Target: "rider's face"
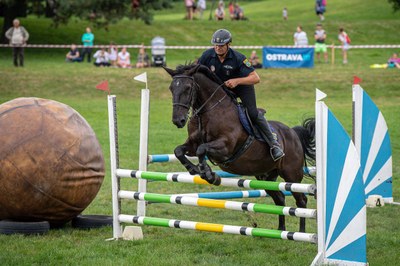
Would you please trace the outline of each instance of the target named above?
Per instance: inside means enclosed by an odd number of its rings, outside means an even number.
[[[214,49],[217,55],[221,56],[225,55],[227,51],[229,46],[227,45],[229,44],[226,44],[222,45],[214,45]]]

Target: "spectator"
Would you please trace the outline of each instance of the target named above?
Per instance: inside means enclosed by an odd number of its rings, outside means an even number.
[[[350,42],[351,42],[349,37],[347,33],[345,32],[343,28],[340,28],[338,38],[341,43],[342,47],[343,57],[343,64],[347,64],[348,63],[347,52],[350,47]]]
[[[234,19],[237,20],[243,20],[244,18],[244,14],[243,10],[239,5],[238,3],[235,4],[234,13]]]
[[[9,39],[13,52],[13,58],[14,66],[18,68],[18,60],[19,62],[19,66],[22,67],[24,66],[24,47],[29,38],[29,34],[26,29],[22,26],[21,27],[20,22],[18,19],[14,19],[13,22],[13,27],[12,27],[6,31],[5,35],[7,39]]]
[[[230,18],[232,21],[234,18],[234,11],[235,7],[233,1],[230,1],[228,6]]]
[[[251,64],[253,67],[254,68],[262,68],[262,64],[259,61],[259,57],[257,55],[255,50],[253,50],[250,57],[249,56],[249,60]]]
[[[386,65],[386,68],[396,68],[400,69],[400,58],[399,58],[397,53],[393,53],[392,57],[388,59],[388,61]]]
[[[199,18],[202,19],[203,17],[203,13],[206,9],[206,0],[198,0],[197,9],[199,14]]]
[[[326,33],[321,24],[319,22],[316,27],[316,30],[314,36],[316,42],[315,45],[315,52],[317,55],[318,62],[320,62],[320,55],[321,51],[324,55],[324,57],[326,64],[328,61],[328,57],[327,48],[325,43],[326,37]]]
[[[76,46],[75,44],[72,44],[70,49],[68,53],[66,55],[66,62],[81,62],[81,59],[79,51]]]
[[[148,55],[145,51],[145,48],[142,46],[139,50],[138,56],[137,59],[136,67],[138,68],[142,68],[149,67],[150,65],[150,60]]]
[[[288,11],[286,7],[284,7],[282,12],[283,20],[287,21],[288,19]]]
[[[195,3],[194,0],[184,0],[186,9],[186,19],[191,20],[193,19],[194,7]]]
[[[115,43],[111,42],[108,51],[108,55],[110,64],[115,67],[117,65],[118,49]]]
[[[96,60],[94,63],[95,66],[100,67],[108,67],[111,65],[109,61],[109,56],[108,52],[106,52],[105,48],[101,48],[101,50],[96,51],[96,52],[93,56]]]
[[[88,27],[87,26],[86,31],[82,36],[82,40],[81,38],[84,47],[83,49],[81,58],[83,62],[86,54],[87,54],[87,62],[90,63],[91,61],[91,56],[93,43],[94,39],[94,35],[91,31],[90,27]]]
[[[130,68],[131,66],[130,58],[130,54],[127,50],[126,47],[123,47],[121,51],[121,52],[118,53],[117,66],[121,68]]]
[[[307,35],[303,30],[301,25],[297,26],[296,32],[294,34],[294,45],[297,46],[307,46],[308,44],[308,40]]]
[[[215,19],[218,20],[224,20],[225,15],[224,6],[223,2],[219,2],[219,4],[216,10],[215,11]]]
[[[316,14],[320,17],[320,21],[324,21],[325,17],[324,18],[324,14],[326,11],[326,0],[316,0],[315,5],[315,10]]]

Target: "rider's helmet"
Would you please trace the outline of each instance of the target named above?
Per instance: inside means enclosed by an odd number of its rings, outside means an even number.
[[[224,29],[218,29],[213,35],[211,40],[211,44],[216,45],[223,45],[232,42],[232,36],[230,32],[228,30]]]

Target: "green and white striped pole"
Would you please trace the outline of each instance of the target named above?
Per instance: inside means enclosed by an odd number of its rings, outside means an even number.
[[[316,218],[317,212],[315,209],[300,208],[296,208],[255,203],[246,203],[242,202],[221,200],[205,199],[181,196],[150,193],[145,193],[121,190],[118,194],[119,198],[130,199],[163,203],[179,204],[181,205],[194,206],[225,209],[241,211],[245,211],[281,215],[309,218]]]
[[[237,179],[231,178],[229,179],[221,179],[221,183],[220,186],[234,187],[239,188],[257,189],[261,189],[277,191],[286,191],[303,193],[316,194],[316,186],[313,184],[307,184],[293,183],[281,182],[263,181],[255,180]],[[141,171],[122,169],[117,169],[117,177],[141,179],[161,181],[178,182],[185,183],[204,184],[208,184],[208,182],[199,176],[194,176],[189,174],[167,173],[153,172],[145,171]]]
[[[224,233],[249,236],[260,237],[289,240],[299,241],[313,243],[317,243],[317,235],[315,234],[296,232],[283,231],[268,229],[257,228],[238,226],[199,222],[178,220],[160,218],[128,215],[121,214],[119,217],[119,221],[125,223],[132,223],[136,224],[157,226],[202,231]]]

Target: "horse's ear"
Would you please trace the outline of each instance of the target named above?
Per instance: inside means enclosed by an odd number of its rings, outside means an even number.
[[[162,66],[166,72],[170,74],[172,78],[175,74],[175,71],[169,68]]]
[[[194,66],[194,67],[190,69],[190,71],[188,73],[190,76],[196,73],[198,70],[202,65],[198,64],[197,64],[195,65]]]

